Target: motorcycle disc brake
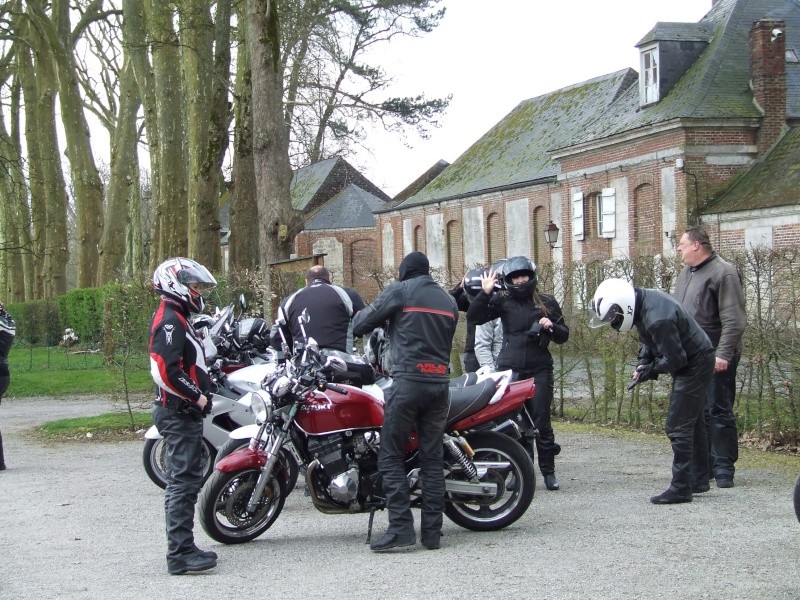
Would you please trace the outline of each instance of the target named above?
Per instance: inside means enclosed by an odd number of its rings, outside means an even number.
[[[251,481],[240,484],[228,497],[225,502],[224,509],[224,513],[230,523],[234,526],[242,527],[261,518],[269,509],[275,496],[274,491],[271,486],[267,485],[254,513],[248,512],[247,507],[256,483]]]

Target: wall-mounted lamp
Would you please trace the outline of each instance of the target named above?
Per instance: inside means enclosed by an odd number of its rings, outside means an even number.
[[[675,169],[678,171],[683,171],[685,166],[684,159],[682,158],[677,158],[675,161]]]
[[[676,245],[676,238],[675,231],[673,230],[666,230],[668,231],[664,231],[665,237],[669,240],[672,247],[674,248]]]
[[[560,230],[555,223],[551,220],[548,224],[544,230],[545,239],[551,249],[556,248],[556,244],[559,236]]]

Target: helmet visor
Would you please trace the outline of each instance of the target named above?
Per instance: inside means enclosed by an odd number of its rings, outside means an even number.
[[[588,325],[593,328],[598,328],[608,324],[618,332],[624,320],[624,313],[621,307],[617,304],[612,304],[602,317],[599,311],[599,304],[592,300],[588,309]]]

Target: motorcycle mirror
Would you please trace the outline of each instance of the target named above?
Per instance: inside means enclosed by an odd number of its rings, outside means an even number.
[[[287,323],[287,319],[284,308],[280,305],[277,312],[276,320],[276,324],[280,326],[285,326]]]
[[[299,316],[298,318],[298,322],[303,325],[304,325],[310,322],[310,315],[307,308],[304,308],[302,312]]]
[[[247,303],[245,295],[242,292],[239,296],[239,303],[240,307],[243,311],[247,309]]]

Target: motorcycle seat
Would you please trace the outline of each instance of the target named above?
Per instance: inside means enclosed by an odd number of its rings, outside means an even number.
[[[450,389],[458,388],[462,388],[473,385],[477,383],[478,377],[475,372],[469,372],[454,378],[450,380],[449,385]]]
[[[450,406],[447,419],[447,425],[448,427],[454,423],[479,411],[486,407],[496,391],[496,383],[493,379],[489,378],[477,384],[459,388],[450,388]]]

